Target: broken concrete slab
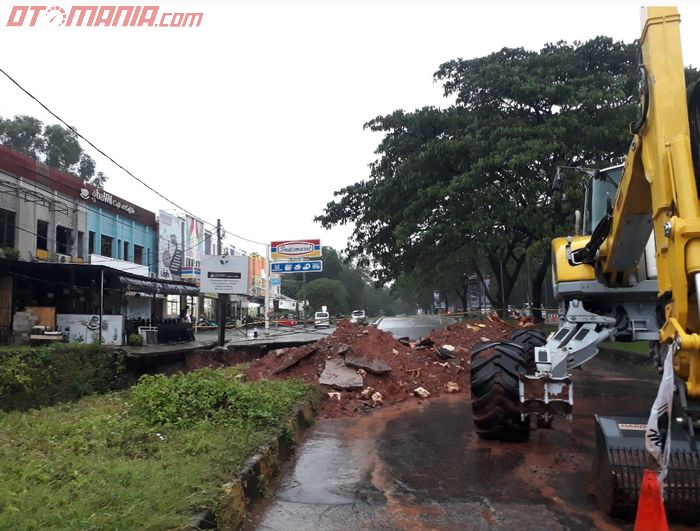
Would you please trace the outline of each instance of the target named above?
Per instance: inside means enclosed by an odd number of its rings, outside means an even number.
[[[275,370],[272,371],[273,374],[278,374],[286,370],[295,365],[300,361],[305,358],[309,356],[318,350],[316,346],[307,351],[301,350],[291,355],[288,355]]]
[[[348,344],[344,343],[340,343],[335,347],[334,352],[335,355],[343,355],[350,351],[352,349],[351,348]]]
[[[391,369],[390,365],[383,360],[366,358],[353,352],[350,352],[345,355],[345,365],[365,370],[376,375],[381,375],[389,373]]]
[[[364,388],[363,377],[354,370],[346,366],[341,360],[334,358],[326,361],[324,370],[319,379],[319,383],[323,385],[328,385],[338,389],[344,389],[347,390]]]

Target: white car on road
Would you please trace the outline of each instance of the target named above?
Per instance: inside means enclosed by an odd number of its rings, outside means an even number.
[[[314,316],[314,325],[316,328],[325,327],[330,327],[331,323],[330,322],[330,313],[322,311],[320,312],[316,312]]]

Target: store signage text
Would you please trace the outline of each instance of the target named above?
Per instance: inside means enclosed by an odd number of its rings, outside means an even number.
[[[122,203],[119,199],[117,199],[109,193],[94,187],[91,194],[89,189],[85,188],[81,188],[80,197],[85,200],[92,200],[93,204],[98,201],[109,205],[119,210],[132,214],[136,213],[134,207],[126,203]]]

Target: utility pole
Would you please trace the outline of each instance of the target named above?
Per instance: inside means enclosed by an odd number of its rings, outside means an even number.
[[[219,292],[217,301],[218,325],[218,346],[223,346],[225,342],[225,328],[226,324],[225,311],[225,303],[228,298],[228,295],[220,293]],[[220,219],[217,219],[217,255],[222,256],[222,231]]]
[[[306,306],[307,308],[306,301],[306,272],[302,272],[302,283],[303,281],[302,288],[302,301],[303,313],[304,323],[306,323],[307,316],[306,313]]]
[[[266,274],[265,311],[264,315],[265,319],[265,330],[269,331],[270,324],[269,319],[270,296],[271,278],[270,280],[271,273],[271,269],[270,258],[271,248],[270,244],[266,244]]]

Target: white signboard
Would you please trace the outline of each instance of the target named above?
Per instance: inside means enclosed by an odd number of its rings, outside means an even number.
[[[295,310],[297,309],[297,305],[296,301],[292,301],[283,299],[278,300],[278,306],[280,310],[286,309],[287,310]]]
[[[210,256],[203,256],[201,262],[201,279],[200,292],[205,293],[247,294],[248,284],[248,257],[225,255],[214,255]]]
[[[57,314],[57,326],[64,330],[69,329],[69,341],[77,343],[96,343],[99,341],[100,319],[99,315],[81,314]],[[120,315],[102,315],[102,343],[108,345],[122,345],[123,326],[124,322],[124,316]]]

